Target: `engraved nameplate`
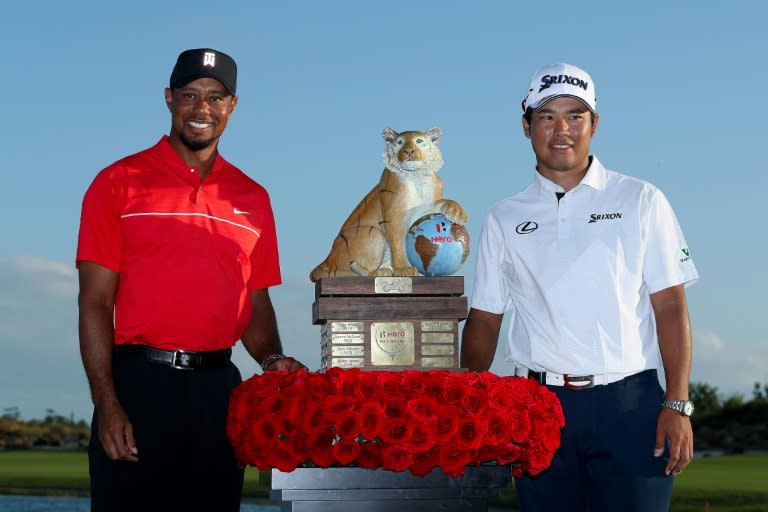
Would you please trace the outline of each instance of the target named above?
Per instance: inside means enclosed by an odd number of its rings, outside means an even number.
[[[348,368],[363,367],[364,365],[364,358],[353,358],[333,357],[331,363],[332,367]]]
[[[454,364],[454,360],[453,357],[423,357],[421,363],[422,361],[422,367],[429,368],[452,368]]]
[[[453,345],[438,344],[434,345],[422,345],[422,355],[427,356],[443,356],[454,355],[454,349]]]
[[[412,322],[372,322],[371,327],[371,363],[375,366],[400,365],[413,365],[415,359],[414,338],[414,328]]]
[[[341,345],[343,346],[331,346],[331,356],[342,356],[347,357],[360,356],[364,356],[364,347],[361,345],[355,345],[347,346]],[[435,355],[447,355],[445,354],[432,354]]]
[[[447,320],[431,320],[427,321],[421,321],[421,331],[453,331],[454,322]]]
[[[331,322],[331,332],[363,332],[363,322]]]
[[[334,333],[331,337],[331,342],[337,344],[349,344],[364,343],[365,339],[364,333]]]
[[[411,294],[413,289],[412,279],[409,277],[376,277],[374,281],[374,290],[376,294]]]
[[[439,333],[422,332],[421,339],[422,343],[452,343],[454,340],[454,334],[449,332],[437,332]]]

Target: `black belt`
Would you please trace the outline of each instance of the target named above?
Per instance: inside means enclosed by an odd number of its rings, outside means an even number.
[[[208,352],[192,352],[180,350],[175,350],[171,351],[154,348],[146,345],[132,344],[118,345],[115,349],[117,353],[140,357],[150,362],[167,365],[176,369],[189,370],[218,367],[224,367],[229,363],[232,350],[228,349]]]

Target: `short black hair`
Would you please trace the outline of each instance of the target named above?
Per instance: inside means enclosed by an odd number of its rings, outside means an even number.
[[[534,109],[527,107],[523,115],[524,119],[525,118],[529,125],[531,124],[532,116]],[[594,125],[595,113],[588,109],[586,109],[590,112],[591,116],[591,121]]]

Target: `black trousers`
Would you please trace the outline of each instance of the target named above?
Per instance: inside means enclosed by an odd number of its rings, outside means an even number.
[[[95,512],[210,511],[239,511],[244,472],[237,464],[226,436],[227,409],[230,391],[241,382],[240,372],[232,363],[225,367],[196,370],[179,370],[115,352],[113,365],[114,379],[118,397],[134,427],[139,462],[113,461],[108,458],[98,438],[98,410],[94,411],[89,449],[89,467],[91,486],[91,510]]]
[[[524,477],[515,481],[521,511],[626,512],[658,512],[669,510],[674,478],[663,474],[669,455],[666,449],[663,456],[654,459],[656,423],[664,393],[659,384],[655,370],[649,370],[628,377],[618,382],[577,391],[557,386],[546,386],[560,398],[564,413],[566,424],[561,436],[561,448],[555,455],[551,467],[536,477]]]

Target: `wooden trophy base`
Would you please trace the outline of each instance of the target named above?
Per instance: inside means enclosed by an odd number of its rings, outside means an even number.
[[[444,276],[434,277],[420,276],[416,277],[340,277],[322,278],[316,284],[316,299],[313,305],[313,324],[321,326],[321,368],[335,367],[386,370],[459,368],[458,323],[466,319],[468,304],[464,292],[464,276]]]

